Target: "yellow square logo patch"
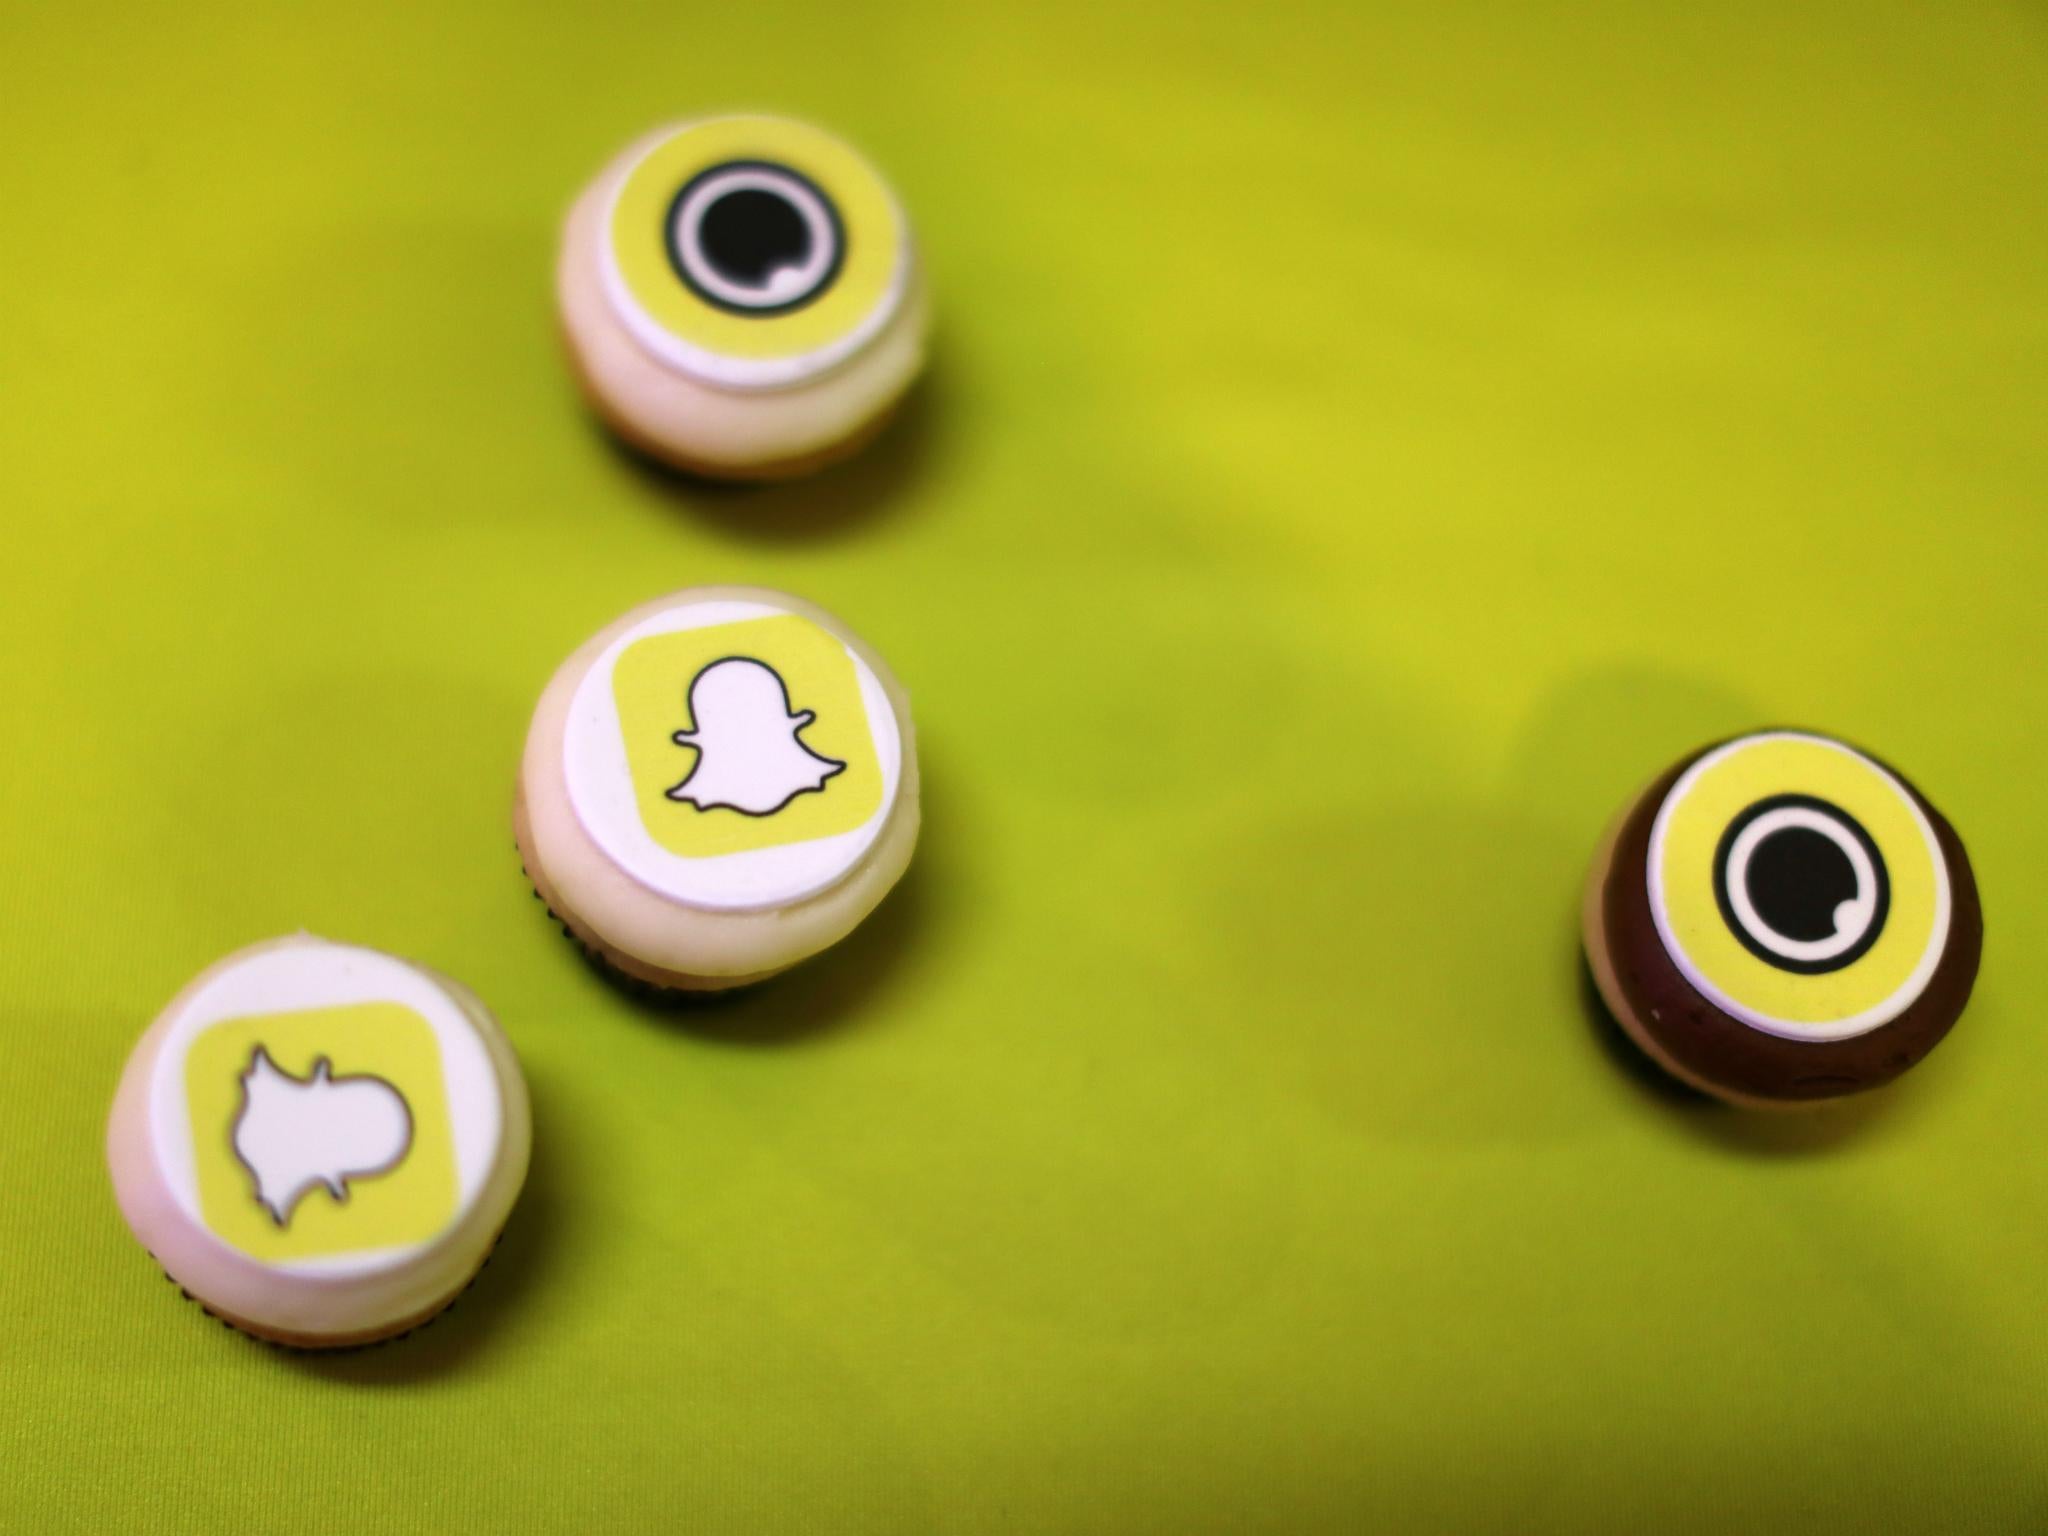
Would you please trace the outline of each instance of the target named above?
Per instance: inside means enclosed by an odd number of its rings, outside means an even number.
[[[800,615],[779,615],[647,636],[624,648],[613,665],[612,684],[639,816],[651,839],[679,857],[704,858],[816,840],[855,830],[876,813],[882,803],[883,781],[854,663],[839,639]]]
[[[372,1002],[223,1020],[198,1034],[185,1057],[185,1080],[200,1208],[207,1226],[223,1240],[258,1261],[279,1262],[404,1245],[438,1236],[457,1212],[458,1182],[439,1046],[431,1025],[414,1010],[396,1002]]]

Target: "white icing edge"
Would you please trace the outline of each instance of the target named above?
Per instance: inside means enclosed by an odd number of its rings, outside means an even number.
[[[1810,733],[1782,731],[1757,733],[1734,739],[1697,760],[1671,787],[1660,805],[1651,832],[1647,857],[1647,876],[1651,913],[1663,947],[1689,982],[1718,1008],[1758,1030],[1787,1040],[1823,1043],[1844,1040],[1866,1034],[1895,1019],[1918,999],[1940,963],[1949,935],[1952,899],[1947,863],[1931,825],[1912,794],[1882,765],[1840,742]],[[1796,740],[1833,750],[1862,763],[1879,775],[1906,806],[1926,843],[1935,877],[1935,921],[1926,950],[1906,981],[1882,1002],[1841,1020],[1818,1024],[1779,1018],[1737,1001],[1709,980],[1688,955],[1670,918],[1662,874],[1663,857],[1672,815],[1700,778],[1715,765],[1755,744],[1775,740]]]
[[[884,293],[867,315],[847,335],[812,351],[785,358],[741,359],[718,353],[677,338],[647,313],[633,297],[620,270],[610,236],[619,197],[632,172],[653,153],[682,132],[733,118],[728,116],[686,121],[658,131],[637,144],[606,176],[596,236],[596,263],[603,291],[613,314],[645,350],[671,367],[717,387],[748,392],[785,389],[822,375],[864,349],[897,316],[909,289],[915,258],[908,222],[893,189],[875,172],[889,203],[898,238],[898,258]]]
[[[578,684],[563,727],[562,764],[569,801],[585,833],[624,872],[656,895],[707,911],[760,912],[804,900],[836,885],[866,857],[894,808],[901,781],[902,745],[893,706],[881,683],[858,652],[833,635],[853,665],[882,778],[882,796],[874,813],[858,827],[826,838],[701,858],[680,857],[655,841],[641,820],[612,684],[614,666],[627,647],[646,637],[766,617],[809,616],[756,600],[687,600],[636,622],[607,645]]]
[[[303,934],[257,944],[226,957],[189,983],[146,1030],[125,1065],[109,1118],[106,1154],[118,1204],[134,1235],[173,1279],[202,1303],[259,1328],[310,1338],[354,1336],[406,1321],[451,1298],[484,1261],[522,1187],[530,1154],[530,1109],[525,1083],[512,1048],[481,1001],[461,984],[388,955]],[[182,1151],[165,1169],[166,1128],[158,1124],[160,1085],[165,1075],[180,1076],[197,1014],[237,994],[233,975],[247,965],[274,977],[278,966],[334,964],[321,952],[334,952],[405,973],[408,994],[394,999],[413,1005],[414,987],[431,989],[432,1002],[421,1010],[441,1040],[468,1037],[476,1055],[463,1058],[487,1072],[494,1118],[487,1149],[475,1132],[466,1141],[451,1085],[450,1116],[463,1186],[456,1217],[440,1237],[427,1243],[281,1264],[261,1262],[215,1235],[198,1215],[191,1164],[189,1122],[181,1090],[176,1099]],[[388,999],[382,991],[371,997],[337,997],[334,1002]],[[326,1006],[326,1000],[301,1000],[298,1006]]]

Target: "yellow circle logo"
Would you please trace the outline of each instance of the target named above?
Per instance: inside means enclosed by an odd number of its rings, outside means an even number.
[[[907,286],[912,252],[897,201],[875,171],[848,146],[812,127],[778,118],[750,116],[713,119],[683,126],[648,148],[617,182],[605,224],[602,269],[612,307],[637,340],[670,365],[724,387],[770,389],[798,383],[844,361],[880,331],[898,310]]]
[[[1693,986],[1723,1010],[1768,1033],[1795,1040],[1830,1041],[1861,1035],[1897,1017],[1919,997],[1939,962],[1948,938],[1951,899],[1946,862],[1925,814],[1902,784],[1879,765],[1838,741],[1781,731],[1743,738],[1709,752],[1687,769],[1666,795],[1652,828],[1647,870],[1652,913],[1665,947]]]

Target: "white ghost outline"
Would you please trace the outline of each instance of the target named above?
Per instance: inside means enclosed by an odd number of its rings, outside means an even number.
[[[730,655],[700,667],[685,694],[692,729],[673,732],[671,740],[699,754],[688,775],[664,793],[669,800],[691,804],[699,813],[724,808],[758,819],[774,815],[802,794],[820,792],[849,765],[814,751],[799,734],[816,720],[815,710],[794,711],[786,682],[772,665],[753,656]],[[725,682],[723,701],[699,698],[708,680]],[[724,711],[733,723],[720,725],[705,722],[705,704],[714,715]],[[718,734],[728,745],[718,748],[712,738]],[[757,733],[752,740],[743,739],[746,732]]]
[[[254,1198],[280,1229],[288,1226],[299,1202],[316,1187],[324,1187],[338,1204],[348,1201],[351,1181],[383,1175],[396,1169],[409,1154],[414,1138],[414,1118],[404,1094],[391,1082],[374,1074],[334,1074],[329,1056],[319,1054],[306,1078],[298,1078],[278,1065],[259,1041],[238,1079],[241,1098],[229,1131],[230,1151],[255,1184]],[[396,1134],[383,1137],[394,1149],[374,1161],[353,1164],[346,1155],[347,1114],[337,1115],[341,1095],[359,1099],[369,1093],[386,1116],[395,1109],[399,1122]],[[299,1113],[293,1129],[340,1137],[323,1158],[297,1146],[281,1154],[274,1148],[260,1151],[254,1144],[270,1128],[266,1111],[287,1107],[274,1096],[279,1092],[312,1097],[291,1107]],[[285,1164],[284,1187],[274,1189],[265,1169],[275,1172],[281,1162]]]

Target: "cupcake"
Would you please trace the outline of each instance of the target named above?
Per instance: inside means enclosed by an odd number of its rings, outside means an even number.
[[[907,867],[919,831],[918,768],[907,697],[879,656],[835,618],[801,599],[753,588],[697,588],[637,607],[594,635],[559,668],[541,695],[529,729],[515,798],[514,837],[536,892],[568,932],[619,977],[663,991],[715,991],[763,979],[839,941],[882,900]]]
[[[1592,864],[1582,914],[1585,951],[1598,991],[1623,1030],[1659,1067],[1697,1089],[1742,1106],[1795,1106],[1838,1098],[1886,1084],[1914,1065],[1945,1037],[1964,1009],[1978,971],[1983,919],[1969,859],[1955,830],[1907,779],[1853,746],[1813,733],[1774,729],[1703,748],[1671,766],[1616,819]]]
[[[357,1346],[405,1333],[434,1317],[468,1286],[488,1256],[523,1185],[530,1148],[529,1100],[514,1052],[484,1005],[465,987],[419,966],[378,951],[301,935],[258,944],[224,958],[186,985],[142,1035],[120,1078],[107,1131],[108,1159],[118,1206],[139,1241],[175,1282],[212,1314],[256,1337],[305,1350]]]
[[[870,164],[838,139],[804,124],[768,116],[724,116],[667,126],[629,145],[581,192],[566,218],[556,275],[561,327],[575,372],[594,410],[629,444],[681,470],[724,479],[767,479],[800,475],[844,457],[877,432],[923,366],[927,305],[908,225],[897,199]]]

